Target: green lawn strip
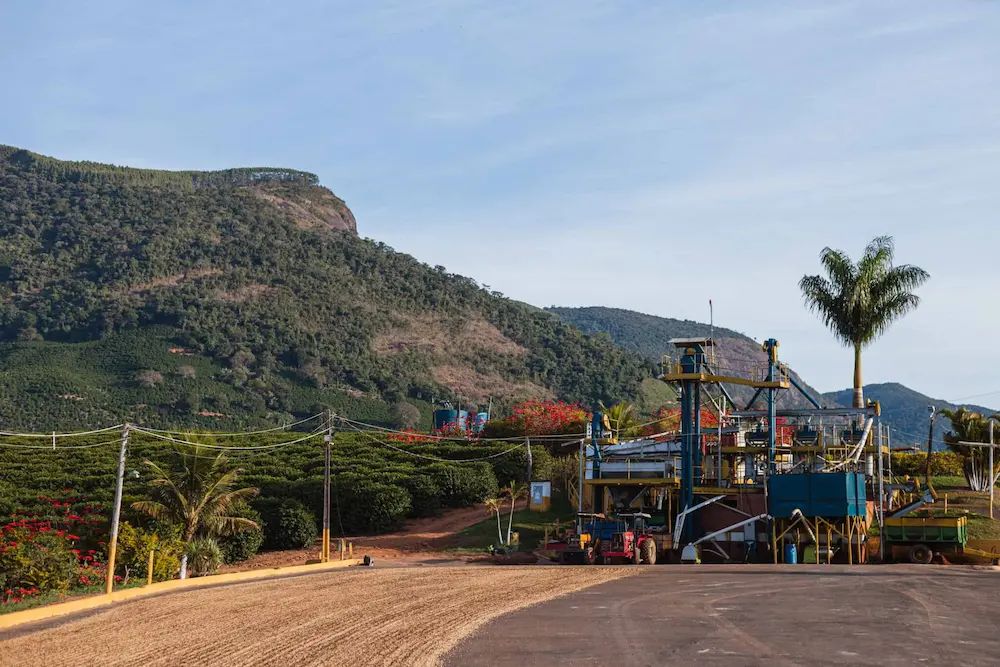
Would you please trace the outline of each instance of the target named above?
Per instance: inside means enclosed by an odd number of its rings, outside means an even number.
[[[539,542],[544,536],[545,528],[553,529],[557,520],[565,524],[575,520],[576,516],[575,510],[564,500],[553,501],[553,507],[548,512],[539,512],[528,510],[515,511],[511,531],[519,533],[518,551],[531,551],[537,548]],[[456,544],[451,550],[462,553],[481,553],[497,543],[497,533],[496,516],[484,514],[484,520],[460,531],[456,537]],[[501,532],[506,536],[509,513],[505,512],[501,516]]]

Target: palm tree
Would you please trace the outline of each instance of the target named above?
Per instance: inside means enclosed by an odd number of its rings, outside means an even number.
[[[500,516],[503,506],[503,500],[499,498],[493,497],[485,500],[484,503],[489,512],[496,517],[498,536],[498,546],[503,545],[504,541],[501,526],[501,520]]]
[[[508,486],[501,489],[501,495],[506,498],[510,498],[510,508],[506,538],[506,544],[509,545],[511,541],[512,521],[513,515],[515,508],[516,502],[526,496],[526,492],[525,488],[517,484],[516,481],[511,481]]]
[[[606,407],[602,401],[599,405],[603,414],[607,416],[611,429],[612,433],[616,438],[627,437],[633,434],[638,423],[634,406],[629,401],[622,401],[610,407]]]
[[[153,473],[148,494],[150,499],[134,502],[132,508],[155,519],[179,525],[183,541],[188,544],[196,537],[216,537],[258,528],[258,524],[250,519],[233,515],[231,510],[239,503],[258,494],[258,489],[250,487],[235,488],[241,470],[229,467],[227,458],[222,451],[213,453],[203,445],[177,447],[178,458],[169,470],[147,459],[143,464]],[[186,568],[186,554],[182,559],[182,579]]]
[[[986,448],[959,444],[963,442],[990,442],[989,435],[991,418],[963,407],[954,410],[942,409],[940,413],[950,420],[952,428],[943,438],[949,449],[959,455],[963,461],[963,472],[970,490],[985,492],[989,490],[991,482],[995,483],[997,475],[996,469],[988,474],[988,452]]]
[[[911,292],[924,283],[930,275],[921,268],[911,265],[893,266],[894,245],[892,237],[882,236],[873,240],[867,247],[861,259],[855,264],[845,252],[826,247],[819,256],[826,275],[804,275],[799,284],[808,307],[818,314],[839,340],[854,349],[854,407],[864,407],[861,352],[887,330],[894,321],[917,307],[920,298]]]

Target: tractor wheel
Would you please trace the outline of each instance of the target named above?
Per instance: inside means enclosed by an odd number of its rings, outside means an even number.
[[[651,565],[656,564],[657,554],[657,550],[655,541],[652,538],[643,542],[640,548],[641,554],[641,561],[646,564]]]
[[[910,562],[916,564],[929,564],[933,561],[934,554],[933,550],[924,544],[916,544],[910,548],[909,553]]]

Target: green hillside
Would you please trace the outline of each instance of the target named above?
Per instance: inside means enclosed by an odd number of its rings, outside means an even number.
[[[653,365],[605,340],[589,337],[552,316],[479,287],[474,280],[423,264],[380,243],[357,237],[351,210],[310,173],[269,167],[207,172],[170,172],[57,160],[10,147],[0,147],[0,367],[12,379],[0,389],[0,418],[6,426],[27,429],[65,428],[129,420],[148,423],[215,426],[272,423],[331,405],[381,422],[388,419],[389,405],[402,399],[427,408],[431,399],[460,399],[466,404],[494,399],[494,404],[530,397],[554,397],[587,403],[637,397],[642,379],[651,375]]]
[[[733,330],[694,321],[655,316],[623,309],[602,307],[549,307],[548,311],[589,334],[603,334],[619,346],[642,355],[655,364],[665,355],[676,356],[676,351],[669,343],[669,339],[713,335],[717,344],[716,353],[719,368],[739,376],[766,366],[767,360],[760,344],[749,337]],[[792,390],[780,394],[779,405],[785,407],[806,407],[810,403],[796,391]],[[753,394],[753,388],[731,385],[726,387],[737,401],[748,402]],[[816,398],[820,395],[793,372],[794,377]]]

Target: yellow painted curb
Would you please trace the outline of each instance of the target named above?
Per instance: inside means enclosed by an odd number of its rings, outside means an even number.
[[[61,603],[0,615],[0,630],[8,629],[23,624],[46,620],[110,605],[119,602],[152,596],[176,590],[182,590],[275,577],[322,572],[359,564],[361,559],[351,559],[305,565],[253,570],[180,580],[174,580],[156,583],[146,586],[115,591],[110,594],[96,595]]]

